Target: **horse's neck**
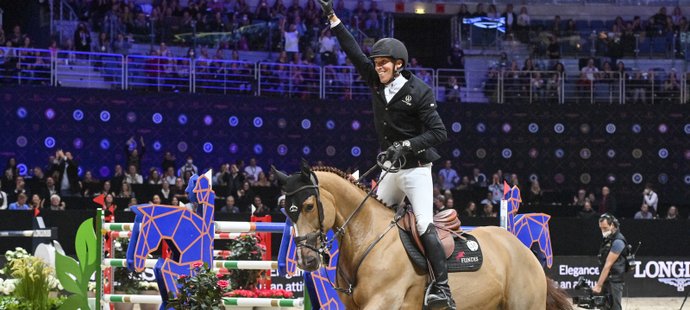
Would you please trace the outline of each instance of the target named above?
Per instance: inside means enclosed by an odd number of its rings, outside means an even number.
[[[367,247],[375,241],[388,227],[395,214],[386,208],[373,197],[369,197],[363,207],[352,218],[347,224],[340,249],[339,254],[343,262],[349,262],[354,263],[362,257]],[[319,176],[320,185],[333,196],[334,203],[336,204],[336,212],[335,227],[341,227],[347,219],[360,205],[367,195],[356,186],[336,175],[330,174],[327,176]]]

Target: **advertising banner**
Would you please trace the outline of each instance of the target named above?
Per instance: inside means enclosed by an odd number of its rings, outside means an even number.
[[[690,257],[638,257],[634,268],[625,275],[625,297],[674,297],[685,296],[690,287]],[[567,290],[571,295],[579,293],[573,289],[579,277],[583,276],[591,287],[597,281],[600,271],[596,256],[555,256],[552,268],[546,272],[557,282],[559,286]]]

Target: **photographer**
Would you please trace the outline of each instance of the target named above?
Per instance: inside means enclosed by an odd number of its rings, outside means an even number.
[[[610,309],[615,310],[620,310],[624,285],[623,278],[626,268],[627,242],[624,236],[620,233],[618,220],[613,216],[607,213],[600,216],[599,223],[603,238],[598,257],[599,262],[600,274],[599,278],[592,290],[593,293],[598,294],[602,293],[608,296]]]

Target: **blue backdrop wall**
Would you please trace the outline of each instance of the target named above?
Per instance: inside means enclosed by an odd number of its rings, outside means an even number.
[[[97,178],[109,178],[114,165],[124,163],[126,140],[131,136],[144,136],[148,148],[143,167],[160,166],[164,151],[174,152],[180,164],[187,154],[193,155],[198,168],[218,168],[219,164],[254,157],[266,168],[271,164],[288,171],[295,171],[301,158],[336,166],[344,170],[350,168],[369,169],[378,150],[369,102],[305,101],[297,99],[210,95],[166,94],[59,88],[3,87],[0,91],[0,110],[3,120],[0,143],[0,161],[15,156],[24,167],[47,166],[47,157],[59,148],[73,151],[83,171],[89,168]],[[653,182],[664,206],[673,203],[684,205],[690,194],[690,117],[682,105],[652,106],[587,105],[571,106],[447,104],[438,107],[449,133],[449,141],[439,148],[443,158],[453,159],[461,174],[470,174],[472,168],[478,167],[488,176],[497,169],[519,173],[524,191],[530,178],[539,178],[547,201],[569,201],[578,187],[594,191],[607,184],[620,201],[637,208],[641,200],[641,192],[645,183]]]

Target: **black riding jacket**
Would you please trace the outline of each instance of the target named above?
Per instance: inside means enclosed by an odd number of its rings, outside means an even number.
[[[366,83],[371,89],[375,126],[381,150],[385,150],[395,142],[409,140],[412,154],[405,154],[407,162],[405,168],[410,168],[423,164],[429,163],[441,157],[433,147],[447,140],[447,133],[444,125],[436,109],[437,104],[432,89],[426,84],[409,71],[404,70],[401,74],[408,80],[394,96],[388,104],[384,94],[384,85],[380,81],[373,62],[365,55],[348,30],[340,23],[332,29],[344,51]]]
[[[624,241],[625,246],[617,259],[612,266],[607,280],[613,282],[622,282],[625,271],[626,263],[625,258],[628,254],[627,241],[620,231],[615,231],[617,232],[603,239],[600,249],[598,257],[600,271],[603,270],[605,263],[612,246],[613,241],[617,239]]]

